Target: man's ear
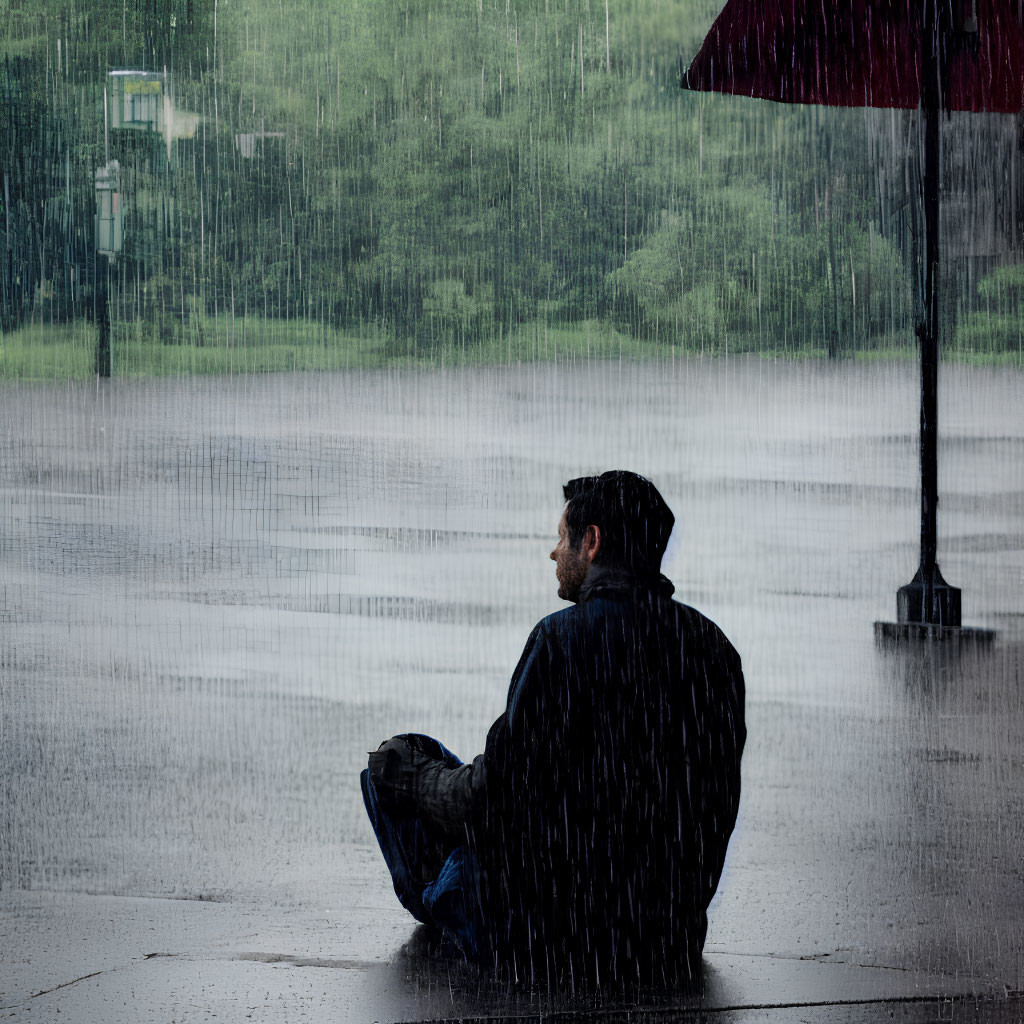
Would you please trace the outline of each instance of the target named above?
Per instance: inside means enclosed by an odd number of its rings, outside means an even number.
[[[592,524],[587,526],[581,544],[581,552],[583,556],[588,562],[592,562],[596,556],[600,548],[602,542],[600,527]]]

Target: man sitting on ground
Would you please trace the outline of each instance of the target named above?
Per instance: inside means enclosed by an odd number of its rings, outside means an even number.
[[[439,930],[471,960],[511,967],[516,976],[553,983],[675,983],[698,978],[710,900],[716,891],[739,803],[741,756],[745,740],[743,675],[739,655],[716,625],[695,610],[672,600],[673,586],[659,571],[675,518],[653,484],[632,472],[616,471],[569,481],[554,551],[559,597],[574,603],[535,625],[512,678],[506,710],[490,728],[483,753],[466,765],[434,739],[413,734],[395,737],[376,750],[362,776],[364,800],[401,903],[419,920]]]

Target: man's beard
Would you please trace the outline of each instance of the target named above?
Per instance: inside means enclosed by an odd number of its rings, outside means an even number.
[[[559,580],[558,595],[560,599],[572,602],[576,602],[590,566],[584,565],[574,565],[565,569],[569,570],[564,573],[564,578]]]

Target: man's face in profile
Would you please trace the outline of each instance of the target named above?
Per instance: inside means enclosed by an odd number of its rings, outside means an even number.
[[[591,562],[583,555],[582,548],[575,551],[570,547],[568,529],[566,522],[566,512],[564,508],[558,526],[558,542],[549,557],[556,563],[555,575],[559,584],[558,595],[561,599],[575,602],[588,571]]]

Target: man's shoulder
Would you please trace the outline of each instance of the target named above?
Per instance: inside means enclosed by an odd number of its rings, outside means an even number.
[[[678,600],[670,602],[675,606],[677,614],[688,629],[700,631],[709,635],[713,635],[720,638],[728,643],[728,639],[719,625],[707,615],[694,607]]]
[[[579,605],[574,604],[550,613],[537,622],[533,630],[534,635],[551,637],[556,636],[567,631],[578,627],[579,621]]]
[[[596,602],[591,601],[584,604],[576,603],[550,613],[538,621],[533,628],[527,647],[543,644],[552,650],[561,649],[577,640],[580,636],[593,630],[595,626],[594,615]]]
[[[682,636],[696,642],[698,657],[705,660],[710,659],[730,674],[742,676],[742,661],[739,653],[720,626],[706,615],[691,606],[678,601],[671,601],[677,610]]]
[[[670,603],[674,608],[675,613],[687,628],[718,633],[724,635],[720,627],[708,616],[696,608],[681,601],[673,599]]]
[[[535,624],[532,635],[535,640],[555,640],[599,627],[600,621],[611,617],[616,618],[636,614],[635,607],[619,601],[599,596],[580,604],[575,604],[548,614]],[[681,637],[700,638],[705,647],[735,654],[735,649],[723,630],[711,618],[692,606],[680,601],[666,597],[645,608],[645,631],[653,626],[650,615],[678,633]]]
[[[535,635],[556,636],[563,633],[591,627],[599,621],[610,618],[621,619],[638,615],[635,603],[601,595],[548,614],[536,623],[533,631]],[[665,597],[643,606],[643,618],[649,625],[652,619],[671,623],[685,633],[700,633],[727,641],[723,632],[715,622],[695,608],[680,601]]]

